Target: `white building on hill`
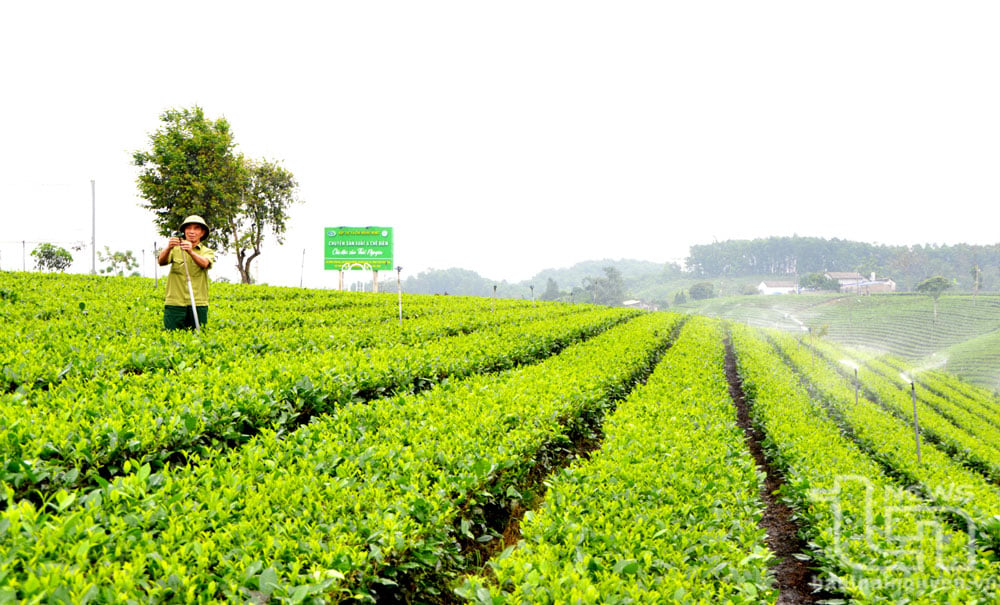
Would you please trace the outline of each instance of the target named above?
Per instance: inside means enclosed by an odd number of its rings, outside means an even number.
[[[659,309],[657,305],[643,302],[643,301],[635,299],[632,299],[621,302],[623,307],[641,309],[651,311],[658,311]]]
[[[890,278],[884,278],[878,279],[873,271],[868,278],[856,272],[826,272],[825,277],[837,280],[840,285],[840,292],[864,294],[892,292],[896,291],[896,283]]]
[[[789,294],[796,293],[798,289],[796,282],[786,281],[762,281],[757,288],[760,294],[766,295],[779,294]]]

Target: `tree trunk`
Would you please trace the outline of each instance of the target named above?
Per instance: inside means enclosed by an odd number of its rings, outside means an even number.
[[[241,251],[238,255],[238,267],[244,283],[252,283],[250,280],[250,270],[251,264],[260,254],[260,250],[256,250],[248,256]]]
[[[237,258],[236,267],[238,269],[241,279],[241,283],[247,284],[251,283],[249,271],[248,262],[246,268],[244,265],[245,253],[240,249],[236,249],[235,253]]]

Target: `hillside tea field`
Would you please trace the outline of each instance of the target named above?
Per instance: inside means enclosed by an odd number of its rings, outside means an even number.
[[[1000,392],[1000,297],[995,294],[944,294],[935,305],[929,296],[910,294],[879,294],[867,296],[840,294],[798,294],[775,296],[745,296],[711,299],[684,306],[685,310],[722,319],[728,319],[760,327],[772,327],[796,333],[811,329],[827,329],[829,339],[854,348],[888,353],[901,357],[918,366],[940,366],[968,381],[995,392]]]
[[[161,331],[162,293],[151,280],[0,272],[0,602],[39,603],[774,603],[816,598],[857,603],[993,603],[1000,599],[1000,408],[992,394],[936,369],[917,373],[897,357],[856,353],[832,342],[703,317],[588,306],[477,298],[404,295],[401,326],[396,295],[213,284],[209,324],[202,334]],[[781,502],[789,506],[793,550],[778,545],[774,514]],[[919,418],[919,461],[913,415]]]

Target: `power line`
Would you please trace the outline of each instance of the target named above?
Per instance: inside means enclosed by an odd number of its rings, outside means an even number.
[[[86,242],[83,240],[57,240],[47,239],[45,240],[0,240],[0,244],[43,244],[41,243],[60,244],[77,245],[86,246]]]

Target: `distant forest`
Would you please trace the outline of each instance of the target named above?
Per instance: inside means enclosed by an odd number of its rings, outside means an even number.
[[[406,278],[403,291],[414,293],[486,296],[546,300],[561,300],[569,302],[593,302],[603,292],[654,303],[665,309],[691,293],[689,288],[710,281],[715,295],[724,296],[753,293],[760,281],[772,277],[790,282],[809,274],[828,271],[847,272],[855,271],[867,276],[874,272],[880,278],[891,278],[896,282],[898,291],[908,292],[926,278],[940,275],[956,284],[949,292],[972,292],[974,275],[978,266],[981,291],[1000,291],[1000,245],[936,245],[890,246],[835,239],[793,236],[746,240],[735,240],[692,246],[684,266],[628,259],[584,260],[570,267],[545,269],[530,279],[515,283],[492,280],[468,269],[431,270]]]
[[[895,281],[899,290],[910,291],[917,283],[931,276],[940,275],[957,282],[959,290],[972,290],[975,268],[979,267],[980,289],[996,291],[1000,285],[1000,245],[934,245],[890,246],[835,239],[793,236],[748,240],[733,240],[692,246],[685,263],[687,272],[697,277],[738,277],[763,275],[790,276],[829,271],[855,271],[865,275],[875,272],[879,277],[889,277]]]

